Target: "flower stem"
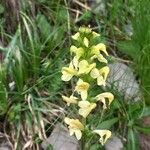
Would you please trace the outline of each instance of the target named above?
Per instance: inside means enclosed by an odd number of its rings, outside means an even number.
[[[81,146],[82,150],[86,150],[86,145],[85,147],[86,143],[86,133],[84,131],[82,137]],[[84,126],[86,125],[86,118],[82,118],[82,121],[81,121]]]

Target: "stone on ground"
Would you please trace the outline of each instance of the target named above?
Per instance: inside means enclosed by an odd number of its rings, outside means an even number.
[[[114,88],[122,94],[124,95],[124,99],[129,100],[127,99],[131,99],[135,101],[141,100],[140,99],[140,88],[135,76],[131,68],[124,64],[124,63],[114,62],[116,63],[109,64],[110,70],[109,76],[107,81],[108,83],[107,85]]]
[[[122,142],[121,141],[118,137],[114,136],[112,136],[112,139],[111,137],[105,145],[105,150],[122,150],[123,146]]]
[[[44,150],[46,150],[49,145],[52,145],[53,149],[56,150],[79,150],[79,144],[77,140],[74,136],[70,136],[67,128],[66,128],[62,125],[61,124],[57,124],[52,133],[48,138],[47,140],[43,141],[42,145],[41,145]]]

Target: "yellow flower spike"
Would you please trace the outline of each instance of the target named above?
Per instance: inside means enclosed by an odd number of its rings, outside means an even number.
[[[80,47],[81,48],[77,48],[77,47],[73,45],[70,47],[70,51],[76,54],[77,59],[79,59],[84,53],[84,49]]]
[[[96,67],[96,63],[89,64],[86,60],[81,60],[83,61],[80,61],[78,66],[79,68],[78,75],[84,74],[88,74],[92,69]]]
[[[92,69],[91,73],[90,74],[90,75],[93,79],[97,79],[97,85],[102,86],[100,85],[106,86],[106,81],[108,74],[110,70],[108,66],[106,66],[104,67],[99,70],[96,68]]]
[[[62,98],[67,104],[67,106],[70,106],[70,104],[77,104],[77,100],[78,98],[72,95],[69,97],[63,96],[62,94]]]
[[[79,114],[85,118],[87,117],[92,110],[96,107],[96,103],[91,103],[88,101],[80,101],[78,104],[79,108],[80,106],[79,113]]]
[[[86,47],[90,46],[89,45],[89,40],[85,37],[84,36],[83,42]]]
[[[80,33],[78,32],[72,36],[72,39],[77,40],[79,39],[80,35]]]
[[[101,50],[102,51],[108,56],[108,53],[107,53],[105,44],[101,43],[100,43],[96,45],[91,47],[91,54],[98,55],[99,55]]]
[[[105,93],[102,93],[98,95],[95,97],[97,101],[101,101],[103,104],[103,109],[107,109],[106,102],[106,98],[107,98],[109,102],[108,103],[109,106],[114,99],[114,95],[112,93],[108,92],[103,92]]]
[[[64,121],[68,126],[69,124],[68,128],[69,128],[70,135],[71,137],[74,133],[76,137],[78,140],[80,140],[82,136],[82,132],[80,131],[84,130],[84,127],[82,123],[77,119],[71,119],[67,117],[65,117]]]
[[[85,82],[81,79],[79,79],[75,88],[75,91],[79,92],[77,93],[81,95],[81,99],[84,100],[88,99],[87,98],[87,94],[89,94],[87,92],[89,88],[90,84],[89,86],[89,83]]]
[[[87,34],[91,33],[92,29],[88,27],[80,27],[79,30],[79,32],[83,33],[87,33]]]
[[[64,81],[68,81],[75,75],[77,75],[77,69],[76,71],[73,65],[73,62],[71,62],[69,66],[70,67],[63,67],[61,73],[62,71],[62,73],[61,79]]]
[[[94,130],[93,132],[99,135],[100,137],[99,141],[103,146],[105,144],[107,140],[111,137],[112,133],[111,135],[111,131],[107,130]]]

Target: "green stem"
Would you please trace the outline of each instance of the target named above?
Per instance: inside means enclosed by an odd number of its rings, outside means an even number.
[[[86,145],[86,141],[85,132],[83,132],[81,143],[81,146],[82,150],[86,150],[86,146],[84,145]],[[86,125],[86,118],[82,118],[82,120],[81,121],[84,126]]]

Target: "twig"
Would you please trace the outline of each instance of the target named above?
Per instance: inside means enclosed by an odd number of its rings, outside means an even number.
[[[125,60],[117,57],[111,56],[113,59],[123,62],[128,63],[133,63],[133,62],[129,60]]]
[[[73,2],[86,9],[86,10],[90,10],[91,12],[91,8],[86,5],[82,3],[77,0],[73,0]]]

